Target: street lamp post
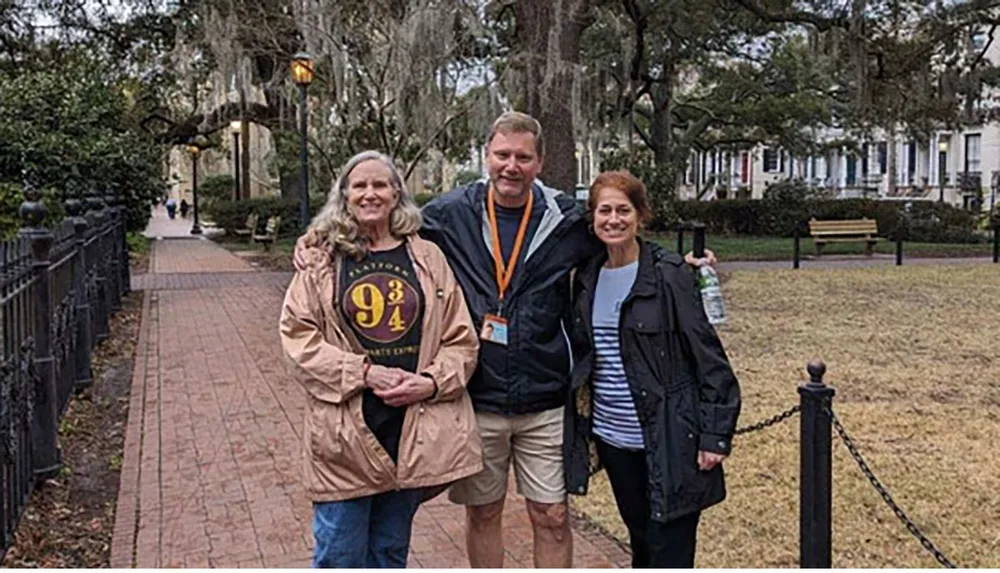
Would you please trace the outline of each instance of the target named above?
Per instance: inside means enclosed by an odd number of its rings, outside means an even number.
[[[939,202],[944,202],[944,191],[947,175],[947,156],[949,145],[947,140],[940,140],[938,145],[939,157],[939,163],[938,167],[939,171]]]
[[[234,196],[234,200],[238,200],[241,198],[240,177],[240,135],[242,122],[237,120],[230,123],[230,130],[233,136],[233,168],[234,186],[233,190]]]
[[[300,226],[304,230],[309,222],[308,171],[308,145],[307,134],[308,122],[307,89],[314,76],[313,60],[309,54],[301,52],[293,56],[291,63],[291,74],[293,81],[299,88],[299,106],[301,141],[300,158],[301,162],[300,191]]]
[[[201,148],[194,144],[190,144],[188,149],[192,156],[192,183],[193,205],[193,225],[190,233],[194,235],[198,235],[202,234],[202,230],[199,224],[198,215],[198,197],[197,193],[198,181],[198,160]]]

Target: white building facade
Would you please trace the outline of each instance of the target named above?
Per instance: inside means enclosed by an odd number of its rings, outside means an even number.
[[[748,150],[699,152],[692,154],[679,193],[681,198],[709,200],[717,198],[761,198],[769,186],[780,181],[797,180],[818,188],[829,189],[834,196],[842,198],[861,197],[914,200],[942,200],[954,205],[969,207],[978,196],[974,190],[981,187],[983,194],[983,209],[989,209],[996,201],[996,185],[1000,172],[1000,125],[986,125],[959,131],[936,132],[928,141],[908,140],[902,137],[876,138],[853,149],[841,148],[816,156],[796,156],[781,148],[761,146]]]

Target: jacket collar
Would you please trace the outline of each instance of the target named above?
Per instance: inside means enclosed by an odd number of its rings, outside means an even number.
[[[645,240],[641,237],[637,237],[640,249],[638,260],[639,264],[636,278],[629,296],[643,297],[655,295],[658,289],[657,272],[656,268],[663,257],[663,251],[661,247]],[[595,289],[598,277],[601,269],[608,258],[606,250],[601,250],[580,272],[581,284],[592,293]]]
[[[537,229],[529,245],[526,245],[525,261],[529,260],[561,224],[572,217],[559,203],[557,197],[562,192],[544,185],[537,180],[532,183],[532,192],[536,196],[536,202],[540,200],[544,205],[545,209]],[[475,183],[473,198],[475,207],[480,217],[482,239],[491,257],[493,252],[492,236],[485,205],[489,184],[489,180],[482,180]]]

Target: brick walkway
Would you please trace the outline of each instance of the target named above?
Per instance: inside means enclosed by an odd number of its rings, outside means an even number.
[[[304,402],[301,387],[291,379],[281,355],[276,326],[288,274],[252,272],[240,259],[207,240],[164,240],[154,242],[154,274],[135,277],[133,285],[144,290],[143,320],[138,344],[111,563],[111,567],[308,567],[311,556],[311,508],[299,483],[300,435]],[[468,567],[464,546],[464,511],[441,496],[423,506],[416,517],[409,565],[413,567]],[[627,564],[629,558],[616,542],[580,522],[574,526],[576,567],[610,567]],[[504,520],[508,568],[531,565],[531,534],[523,500],[510,493]]]

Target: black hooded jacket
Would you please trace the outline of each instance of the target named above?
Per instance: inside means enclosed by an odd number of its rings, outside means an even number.
[[[678,255],[665,251],[656,245],[640,240],[639,266],[633,287],[621,306],[619,338],[623,364],[643,433],[649,480],[650,519],[663,523],[718,503],[726,497],[722,465],[707,471],[699,471],[696,460],[700,450],[728,455],[741,406],[740,388],[717,334],[708,321],[691,270]],[[591,320],[594,294],[600,270],[606,259],[605,254],[595,257],[579,270],[574,282],[573,344],[576,361],[567,403],[564,437],[564,462],[567,490],[575,494],[585,494],[592,469],[591,443],[591,375],[593,352]]]

